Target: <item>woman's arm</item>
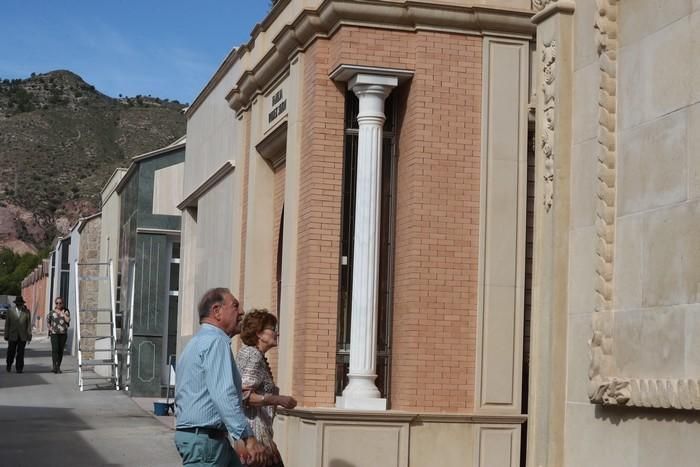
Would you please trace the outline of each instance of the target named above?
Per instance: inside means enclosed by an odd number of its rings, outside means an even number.
[[[252,392],[248,399],[248,404],[253,407],[270,406],[281,406],[287,409],[292,409],[297,406],[297,401],[291,396],[267,394],[262,395]]]
[[[248,399],[248,404],[253,407],[258,407],[274,405],[273,406],[279,405],[278,403],[277,396],[270,394],[266,394],[260,395],[252,391]]]

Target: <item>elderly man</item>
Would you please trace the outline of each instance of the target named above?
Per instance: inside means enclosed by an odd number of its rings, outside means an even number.
[[[177,363],[177,382],[175,396],[176,427],[175,444],[183,460],[183,465],[194,466],[240,466],[239,460],[252,465],[261,464],[265,461],[264,450],[256,441],[249,427],[242,406],[241,378],[230,348],[230,338],[240,332],[243,313],[238,301],[227,288],[214,288],[204,294],[198,306],[201,328],[184,349]],[[234,441],[235,453],[228,439],[227,432]]]
[[[4,334],[4,338],[8,343],[8,347],[6,359],[6,370],[10,372],[16,356],[16,373],[22,373],[24,366],[24,353],[26,344],[32,340],[32,324],[31,315],[25,304],[23,297],[19,294],[14,301],[15,307],[8,311],[5,324]]]

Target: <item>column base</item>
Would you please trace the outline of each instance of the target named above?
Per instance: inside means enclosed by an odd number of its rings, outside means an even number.
[[[387,411],[387,400],[382,398],[373,398],[353,397],[341,396],[336,398],[336,408],[340,409],[359,410],[366,410]]]

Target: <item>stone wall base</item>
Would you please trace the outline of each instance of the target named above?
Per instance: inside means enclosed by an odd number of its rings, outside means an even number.
[[[515,467],[520,466],[520,450],[521,428],[526,419],[525,415],[422,414],[395,411],[379,412],[363,412],[332,409],[301,409],[288,411],[280,410],[275,420],[275,439],[287,467],[361,467],[368,466],[399,467],[415,467],[431,465],[438,459],[441,467]]]

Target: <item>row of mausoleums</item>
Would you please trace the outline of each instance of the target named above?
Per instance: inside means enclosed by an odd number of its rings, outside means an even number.
[[[117,173],[104,190],[99,258],[118,260],[119,311],[123,332],[131,328],[135,387],[157,392],[164,382],[167,355],[182,348],[199,329],[196,302],[206,289],[228,286],[246,309],[264,307],[279,315],[280,339],[270,361],[277,385],[300,402],[295,410],[277,412],[275,438],[288,467],[426,466],[535,467],[696,465],[699,457],[700,361],[700,257],[697,253],[700,212],[700,82],[695,78],[700,67],[700,4],[688,1],[580,0],[405,1],[401,0],[280,0],[253,30],[250,41],[230,53],[187,111],[187,148],[177,146],[136,159],[127,173]],[[50,297],[65,283],[70,304],[70,259],[79,254],[70,235],[59,241],[50,263]],[[168,167],[155,163],[179,151],[178,162]]]
[[[93,335],[100,335],[100,326],[107,327],[110,321],[108,311],[114,302],[121,386],[127,387],[132,395],[160,396],[168,384],[170,356],[176,351],[180,237],[180,211],[175,207],[181,197],[185,141],[183,137],[167,147],[134,157],[128,169],[116,169],[101,191],[101,210],[96,214],[80,218],[70,229],[67,235],[56,239],[49,257],[22,282],[22,293],[32,312],[40,318],[36,320],[39,332],[45,329],[44,316],[57,296],[63,297],[67,307],[74,315],[78,309],[104,311],[81,313],[81,347],[84,359],[109,357],[110,340],[94,340]],[[77,352],[76,326],[71,326],[67,347],[73,353]],[[105,365],[94,369],[99,374],[109,377],[113,367]]]
[[[225,59],[188,111],[184,188],[179,349],[197,331],[196,300],[209,286],[228,285],[246,308],[265,307],[278,314],[281,334],[272,366],[278,385],[300,401],[299,408],[278,414],[275,436],[288,466],[453,466],[516,467],[697,465],[700,349],[698,234],[700,230],[699,133],[700,4],[683,0],[659,3],[628,0],[429,0],[281,0],[252,32],[249,40]]]

